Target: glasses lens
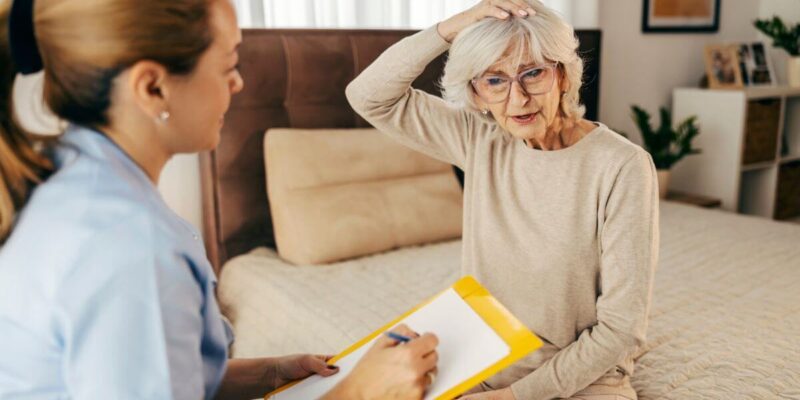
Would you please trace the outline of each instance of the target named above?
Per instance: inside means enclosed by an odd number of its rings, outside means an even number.
[[[524,72],[520,79],[528,94],[535,95],[548,92],[551,88],[554,78],[554,71],[552,67],[548,66],[548,67],[535,68]]]
[[[474,86],[477,93],[480,96],[486,101],[491,103],[504,101],[509,91],[510,79],[506,77],[498,76],[483,76],[474,80]]]

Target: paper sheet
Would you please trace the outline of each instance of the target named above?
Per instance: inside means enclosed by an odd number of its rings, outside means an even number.
[[[431,332],[437,335],[440,343],[437,349],[439,354],[438,373],[436,381],[428,390],[424,399],[433,399],[503,359],[510,354],[510,348],[466,303],[454,290],[450,289],[426,306],[410,315],[401,322],[418,332]],[[341,372],[331,377],[325,378],[313,376],[290,388],[271,397],[275,400],[307,400],[320,398],[350,373],[355,365],[372,345],[373,340],[337,362]]]

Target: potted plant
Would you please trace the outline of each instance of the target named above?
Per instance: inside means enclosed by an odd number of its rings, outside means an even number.
[[[632,104],[632,118],[636,124],[641,134],[645,148],[651,155],[658,174],[659,194],[662,199],[666,196],[669,179],[670,169],[677,162],[687,155],[700,153],[699,149],[692,148],[692,140],[700,133],[696,122],[697,116],[686,117],[674,130],[671,124],[671,112],[665,107],[660,108],[660,125],[655,130],[650,123],[650,114],[645,110]]]
[[[773,46],[784,49],[790,56],[787,61],[787,79],[789,86],[796,87],[800,87],[800,22],[790,29],[786,26],[779,16],[774,16],[771,20],[767,19],[754,21],[754,26],[760,31],[773,39]]]

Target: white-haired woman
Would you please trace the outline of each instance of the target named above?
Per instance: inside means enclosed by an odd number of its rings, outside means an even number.
[[[551,10],[534,0],[483,0],[474,7],[402,41],[387,50],[349,86],[346,93],[354,109],[377,128],[413,148],[461,167],[465,171],[463,249],[463,271],[480,279],[495,296],[545,341],[545,347],[473,389],[470,399],[637,398],[630,382],[636,351],[644,341],[658,246],[658,201],[654,166],[648,154],[602,124],[584,119],[578,96],[583,67],[573,29]],[[429,62],[450,48],[442,83],[446,101],[409,87]]]

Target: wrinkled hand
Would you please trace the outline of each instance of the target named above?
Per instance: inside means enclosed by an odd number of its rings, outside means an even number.
[[[452,17],[440,23],[437,28],[439,33],[446,41],[451,42],[462,29],[484,18],[491,17],[502,19],[510,18],[511,15],[516,15],[523,18],[536,14],[535,10],[524,0],[483,0],[471,8]]]
[[[459,397],[460,400],[516,400],[514,394],[510,388],[506,388],[487,392],[483,392],[471,394],[468,394],[462,397]]]
[[[311,375],[317,374],[325,377],[333,375],[338,372],[338,368],[334,366],[329,366],[327,363],[333,356],[317,355],[302,354],[282,357],[275,363],[274,384],[272,387],[278,388],[288,383],[296,380],[305,378]]]

